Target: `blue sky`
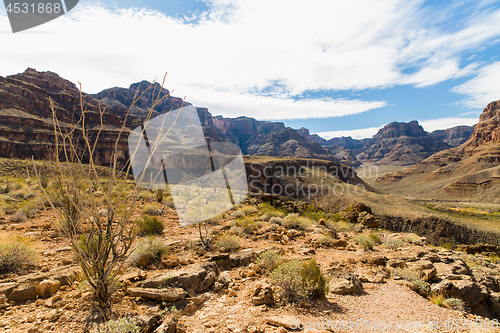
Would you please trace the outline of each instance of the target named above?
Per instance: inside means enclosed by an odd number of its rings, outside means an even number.
[[[212,114],[232,117],[244,115],[260,119],[283,121],[286,125],[296,128],[304,126],[326,138],[337,136],[370,137],[382,126],[390,122],[418,120],[428,131],[464,124],[473,125],[488,102],[500,99],[500,1],[482,0],[440,1],[368,0],[337,1],[331,0],[312,0],[306,3],[283,0],[94,1],[82,0],[68,15],[22,33],[12,34],[4,8],[0,6],[0,36],[2,43],[0,54],[0,75],[5,76],[24,71],[28,67],[53,71],[76,83],[81,82],[83,91],[94,93],[112,86],[128,87],[132,83],[145,79],[162,81],[164,73],[168,72],[164,87],[196,105],[208,107]]]

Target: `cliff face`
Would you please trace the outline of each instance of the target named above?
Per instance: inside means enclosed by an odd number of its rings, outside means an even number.
[[[460,145],[469,139],[474,130],[474,126],[458,126],[444,130],[437,130],[430,133],[432,137],[439,139],[446,143],[452,147],[455,147]]]
[[[1,157],[20,158],[32,158],[41,159],[54,154],[55,147],[54,130],[50,100],[52,100],[61,128],[66,131],[80,119],[82,108],[80,98],[80,92],[74,84],[51,72],[39,72],[30,68],[23,73],[6,77],[0,77],[0,153]],[[103,121],[106,125],[101,134],[101,138],[97,147],[96,159],[99,164],[110,164],[115,141],[123,121],[120,117],[110,112],[104,112]],[[82,98],[83,108],[87,110],[86,115],[86,122],[87,128],[91,129],[100,124],[100,109],[99,102],[90,96],[83,93]],[[124,149],[122,154],[118,157],[121,164],[127,159]],[[98,135],[96,131],[90,130],[89,133],[92,138]],[[118,146],[124,148],[125,140],[121,139]],[[81,127],[77,127],[76,135]]]
[[[495,144],[500,143],[500,101],[496,101],[488,104],[480,116],[479,122],[476,126],[474,131],[471,136],[467,142],[467,146],[472,147],[479,147],[484,145]]]
[[[419,125],[417,121],[412,121],[408,123],[402,123],[394,122],[387,125],[379,131],[373,138],[368,140],[362,150],[356,157],[362,161],[383,164],[392,164],[407,165],[416,163],[443,149],[451,148],[450,146],[439,139],[432,137]]]
[[[206,137],[213,141],[227,141],[235,143],[242,149],[243,154],[249,155],[280,156],[303,158],[317,158],[332,161],[342,161],[350,162],[343,157],[336,157],[334,153],[324,149],[317,143],[307,141],[295,130],[287,127],[280,122],[259,121],[249,117],[227,118],[212,115],[207,108],[196,107]],[[144,94],[136,105],[130,111],[135,115],[143,117],[147,113],[158,93],[164,98],[162,103],[155,107],[152,117],[182,106],[182,100],[171,96],[166,89],[161,90],[160,85],[153,85],[155,93]],[[97,94],[93,95],[106,105],[126,109],[131,106],[138,89],[150,86],[150,82],[144,81],[139,83],[132,84],[128,89],[122,88],[111,88]],[[183,105],[190,105],[187,101]]]
[[[437,196],[466,196],[470,198],[492,202],[500,202],[499,196],[500,192],[500,130],[499,126],[500,106],[500,101],[496,101],[489,104],[484,110],[470,138],[460,146],[441,151],[431,156],[410,168],[382,177],[377,180],[380,187],[388,190],[405,191],[412,193],[433,193]]]

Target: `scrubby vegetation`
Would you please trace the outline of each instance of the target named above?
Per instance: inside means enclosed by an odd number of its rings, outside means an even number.
[[[91,333],[141,333],[141,328],[139,327],[134,319],[125,318],[121,318],[116,320],[111,320],[91,331]]]
[[[260,266],[263,271],[269,273],[273,271],[282,263],[282,259],[280,254],[274,250],[270,249],[272,250],[267,250],[260,254],[256,261],[256,264]]]
[[[280,264],[277,268],[272,271],[271,276],[273,283],[281,288],[281,301],[284,303],[295,303],[308,298],[315,298],[320,297],[328,293],[328,284],[329,280],[325,277],[314,259],[308,261],[303,263],[295,260]]]
[[[154,216],[150,216],[144,215],[141,220],[138,220],[137,223],[139,227],[139,232],[144,235],[158,235],[162,233],[165,227],[163,223],[158,217]]]
[[[32,266],[38,262],[38,253],[31,245],[28,239],[19,237],[5,241],[0,244],[0,273],[4,274],[5,273],[16,272],[25,267],[27,268]]]
[[[283,223],[282,223],[285,228],[290,229],[304,230],[308,228],[311,224],[311,220],[305,217],[300,216],[297,214],[289,214],[283,219]]]
[[[129,261],[130,265],[137,266],[142,257],[146,256],[148,258],[147,261],[149,263],[158,263],[163,255],[167,255],[170,251],[168,247],[166,247],[160,239],[153,236],[142,239],[138,247],[131,255]]]
[[[241,243],[239,239],[237,237],[233,236],[224,236],[217,240],[215,244],[216,248],[222,251],[231,252],[236,250],[240,248],[241,247]]]

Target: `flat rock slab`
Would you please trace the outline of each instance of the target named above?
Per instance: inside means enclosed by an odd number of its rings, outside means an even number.
[[[194,264],[178,270],[172,270],[168,272],[156,275],[143,281],[138,283],[138,287],[145,288],[157,288],[168,287],[170,288],[181,287],[185,290],[193,289],[196,292],[200,292],[206,290],[216,281],[219,274],[218,266],[213,262],[209,262],[203,263]]]
[[[181,299],[185,298],[188,294],[184,289],[180,288],[154,289],[156,288],[128,288],[127,291],[128,294],[133,297],[139,297],[151,299],[163,302],[174,302]]]
[[[266,319],[266,322],[270,325],[278,327],[283,327],[287,329],[295,329],[298,324],[298,321],[296,317],[288,316],[289,315],[286,315],[282,316],[273,316]]]

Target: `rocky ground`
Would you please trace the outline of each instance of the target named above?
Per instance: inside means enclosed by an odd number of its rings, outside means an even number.
[[[374,228],[377,220],[360,205],[359,211],[351,209],[348,213],[355,216],[361,224],[351,228],[338,228],[336,233],[326,226],[315,222],[303,230],[289,229],[263,221],[263,213],[257,210],[249,213],[250,218],[260,222],[252,234],[240,234],[241,248],[233,252],[205,251],[195,244],[198,238],[196,227],[180,227],[173,210],[167,207],[161,218],[166,228],[160,238],[171,251],[158,263],[140,262],[140,267],[130,266],[122,276],[112,300],[113,317],[136,318],[146,332],[338,332],[346,331],[371,332],[381,329],[388,332],[492,332],[500,300],[499,266],[491,253],[473,255],[428,245],[425,239],[413,234],[396,234]],[[71,250],[54,226],[54,215],[50,212],[42,212],[24,222],[14,222],[4,216],[0,228],[0,237],[19,235],[29,238],[40,253],[40,260],[36,267],[0,276],[0,329],[4,332],[79,332],[90,331],[102,322],[102,314],[93,308],[91,290],[83,280]],[[306,260],[314,257],[323,273],[331,279],[329,293],[324,298],[303,300],[293,305],[280,303],[280,289],[255,261],[265,250],[274,249],[285,260]],[[228,233],[238,214],[234,211],[209,227],[214,238]],[[428,299],[432,295],[442,295],[463,300],[466,308],[456,310],[435,304]],[[371,233],[379,237],[372,250],[361,245],[360,237]],[[299,328],[299,323],[306,325],[305,329]]]

